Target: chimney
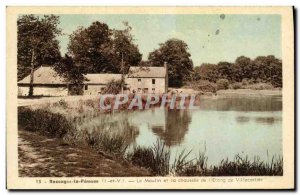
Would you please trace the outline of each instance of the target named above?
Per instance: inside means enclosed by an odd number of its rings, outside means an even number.
[[[164,66],[167,70],[167,62],[164,62]]]

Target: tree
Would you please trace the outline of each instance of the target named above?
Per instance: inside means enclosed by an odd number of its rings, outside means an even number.
[[[70,84],[69,87],[71,94],[78,94],[78,95],[83,93],[82,89],[83,83],[85,80],[85,78],[82,72],[83,72],[82,67],[76,65],[71,57],[66,54],[58,63],[54,64],[54,68],[56,72],[66,80]]]
[[[165,62],[168,64],[168,69],[169,85],[173,87],[178,87],[182,86],[183,82],[188,80],[192,78],[191,77],[193,72],[193,64],[190,53],[188,51],[188,46],[184,41],[177,39],[169,39],[164,43],[160,44],[159,48],[150,53],[148,59],[152,66],[163,66]]]
[[[119,65],[117,68],[120,73],[122,74],[121,85],[122,93],[125,82],[125,74],[128,73],[130,66],[136,66],[140,63],[142,58],[142,54],[140,54],[138,47],[133,42],[134,39],[131,33],[132,28],[128,25],[128,22],[123,22],[126,28],[123,30],[114,30],[113,44],[114,52],[116,57],[113,59],[117,61],[113,63]]]
[[[232,67],[233,68],[232,73],[233,73],[234,81],[239,82],[241,82],[244,78],[251,79],[252,72],[251,67],[251,59],[247,57],[243,56],[239,56],[235,61],[235,62]]]
[[[218,76],[220,79],[227,79],[231,81],[233,80],[232,69],[232,64],[228,62],[220,62],[217,64],[217,68]]]
[[[113,55],[112,49],[112,32],[109,28],[107,24],[102,23],[98,22],[93,22],[92,25],[87,28],[80,27],[70,35],[70,41],[68,45],[68,49],[69,55],[73,58],[75,63],[83,69],[84,73],[111,72],[117,72],[117,71],[110,61]]]
[[[218,80],[218,76],[217,67],[215,64],[211,64],[206,63],[202,64],[199,68],[195,69],[196,74],[199,75],[200,79],[204,80],[208,80],[212,82],[216,82]]]
[[[126,69],[131,65],[136,65],[140,62],[141,58],[141,54],[140,54],[137,46],[133,44],[133,38],[131,34],[130,35],[131,28],[128,23],[124,23],[126,27],[125,30],[111,30],[107,24],[97,21],[92,23],[92,25],[86,28],[81,27],[74,32],[70,36],[70,41],[68,47],[68,51],[72,58],[73,57],[74,61],[78,66],[82,66],[84,73],[121,73],[122,65],[124,65],[124,71],[126,74]]]
[[[260,80],[264,82],[268,82],[272,84],[273,86],[278,87],[282,87],[282,61],[276,58],[272,55],[268,55],[270,56],[260,56],[258,57],[253,60],[253,64],[257,67],[258,76],[257,76]]]
[[[59,21],[59,17],[54,15],[45,15],[41,17],[33,15],[21,15],[17,21],[18,35],[17,39],[18,39],[17,45],[18,51],[17,55],[18,71],[18,80],[20,80],[30,73],[30,81],[29,96],[33,96],[33,83],[34,69],[43,64],[53,64],[60,59],[59,43],[56,37],[61,34],[61,29],[58,28]]]
[[[61,76],[65,78],[70,84],[82,85],[85,78],[83,74],[82,73],[82,67],[76,65],[71,57],[66,54],[59,62],[54,65],[54,68],[57,73]]]
[[[119,66],[118,68],[119,72],[123,74],[128,72],[130,66],[138,66],[142,59],[142,55],[139,51],[138,46],[133,43],[134,39],[132,35],[131,34],[132,27],[128,26],[128,22],[123,22],[126,28],[123,30],[114,30],[113,45],[116,58],[113,58],[118,62],[116,62]]]

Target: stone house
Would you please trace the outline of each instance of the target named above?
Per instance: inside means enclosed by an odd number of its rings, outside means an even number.
[[[126,80],[127,88],[131,91],[129,92],[144,93],[166,93],[168,88],[167,66],[162,67],[130,67],[128,75],[126,76]]]

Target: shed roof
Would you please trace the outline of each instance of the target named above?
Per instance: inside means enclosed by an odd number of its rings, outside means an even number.
[[[113,80],[121,80],[122,78],[122,74],[86,74],[85,76],[87,79],[88,80],[83,83],[90,84],[106,84]]]
[[[128,77],[131,78],[133,77],[138,78],[165,78],[166,76],[166,68],[164,67],[137,67],[131,66],[128,73]]]
[[[67,84],[67,83],[64,78],[59,75],[51,66],[47,65],[42,65],[42,66],[38,68],[34,71],[34,75],[33,84]],[[18,84],[30,84],[30,75],[29,75],[25,77],[25,78],[18,82]]]

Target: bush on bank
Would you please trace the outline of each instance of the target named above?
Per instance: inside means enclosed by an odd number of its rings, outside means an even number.
[[[62,138],[66,133],[73,130],[74,128],[72,124],[62,115],[57,113],[53,113],[46,110],[42,109],[33,110],[25,107],[19,107],[18,110],[18,127],[25,130],[35,132],[39,132],[46,135],[54,136]]]

